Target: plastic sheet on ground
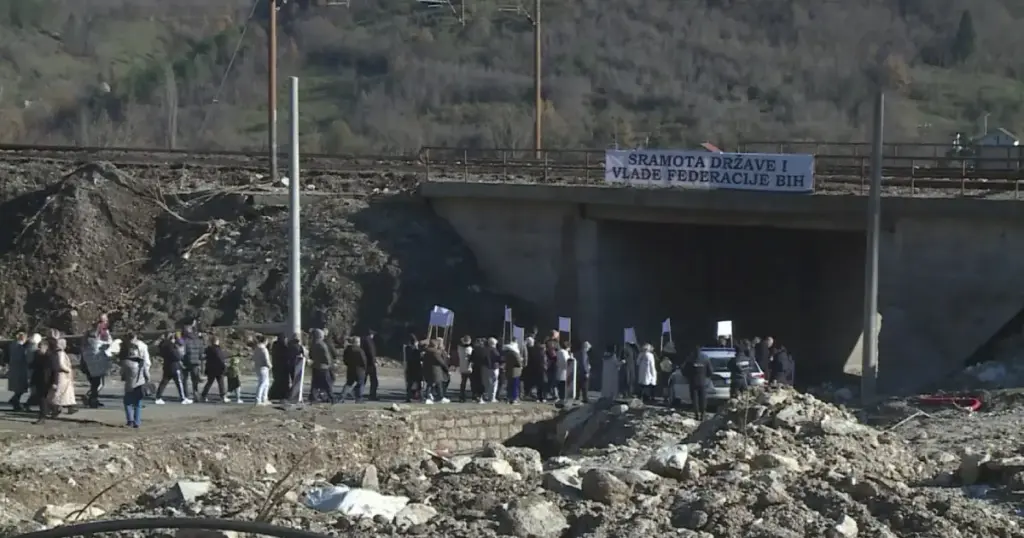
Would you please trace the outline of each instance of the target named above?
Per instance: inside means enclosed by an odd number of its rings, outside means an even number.
[[[411,501],[408,497],[384,495],[371,490],[359,488],[351,488],[344,486],[331,486],[312,489],[306,493],[304,504],[311,509],[323,512],[339,512],[349,517],[356,518],[373,518],[379,515],[391,520]]]

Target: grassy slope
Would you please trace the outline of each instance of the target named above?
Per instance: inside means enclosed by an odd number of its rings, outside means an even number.
[[[990,113],[990,125],[1023,130],[1024,62],[1019,7],[1000,0],[980,0],[970,6],[978,36],[974,54],[966,63],[937,67],[925,61],[930,49],[947,49],[963,7],[951,1],[877,0],[846,3],[798,1],[745,4],[723,0],[580,2],[549,2],[545,16],[546,139],[551,146],[604,146],[613,142],[676,145],[709,139],[728,145],[739,139],[776,138],[863,139],[871,93],[866,74],[883,45],[906,84],[891,96],[888,127],[891,138],[947,141],[955,130],[975,131],[984,112]],[[157,145],[166,143],[164,66],[175,65],[179,104],[179,144],[197,146],[260,146],[265,122],[265,33],[258,22],[251,25],[224,87],[219,84],[248,8],[244,3],[209,6],[201,3],[178,9],[142,2],[128,8],[82,0],[73,11],[62,1],[45,16],[16,26],[3,11],[12,2],[39,2],[44,0],[0,0],[1,139],[83,142],[77,123],[90,125],[90,141]],[[470,19],[464,27],[441,12],[419,12],[410,1],[354,2],[352,9],[321,9],[282,17],[281,75],[301,74],[305,139],[313,150],[398,151],[425,145],[527,146],[531,135],[531,42],[528,22],[485,1],[468,4]],[[102,80],[114,87],[102,106],[86,99]],[[42,121],[67,108],[78,110],[75,121]],[[287,86],[282,84],[281,103],[287,99]]]

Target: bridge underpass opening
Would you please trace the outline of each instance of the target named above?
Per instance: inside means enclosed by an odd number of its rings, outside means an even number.
[[[806,385],[841,377],[849,360],[859,365],[863,310],[865,234],[860,231],[786,228],[763,226],[737,226],[634,222],[598,220],[598,285],[601,334],[622,334],[623,327],[636,327],[639,341],[658,345],[661,320],[671,317],[674,342],[682,352],[715,341],[716,321],[732,320],[737,338],[771,335],[796,357],[797,384]]]

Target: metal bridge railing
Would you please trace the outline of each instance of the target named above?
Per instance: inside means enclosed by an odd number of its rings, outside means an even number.
[[[537,152],[531,149],[476,149],[441,147],[423,147],[420,157],[425,181],[508,182],[527,183],[531,182],[588,185],[604,185],[604,150],[544,150]],[[1014,198],[1019,198],[1024,174],[1024,160],[1009,162],[1005,159],[992,157],[985,158],[951,159],[943,157],[888,156],[883,161],[883,187],[899,190],[902,195],[941,191],[967,196],[983,192],[1012,193]],[[869,155],[837,154],[816,154],[815,159],[815,179],[818,190],[838,190],[867,193],[871,171]]]

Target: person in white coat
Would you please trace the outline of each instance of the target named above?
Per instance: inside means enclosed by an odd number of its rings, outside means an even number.
[[[472,339],[468,334],[461,339],[460,344],[457,350],[460,381],[459,402],[467,402],[467,384],[471,383],[473,372],[472,366],[470,359],[473,350],[472,343]]]
[[[619,371],[620,363],[617,350],[615,345],[608,345],[602,359],[601,382],[601,399],[613,400],[617,397],[619,390]]]
[[[568,371],[569,361],[571,357],[569,348],[570,344],[566,341],[561,343],[560,349],[556,352],[555,375],[556,389],[558,400],[562,404],[566,403]]]
[[[638,358],[637,364],[638,370],[638,383],[641,389],[641,397],[645,402],[649,402],[654,399],[657,383],[657,363],[653,351],[653,346],[649,343],[644,345],[643,349]]]

